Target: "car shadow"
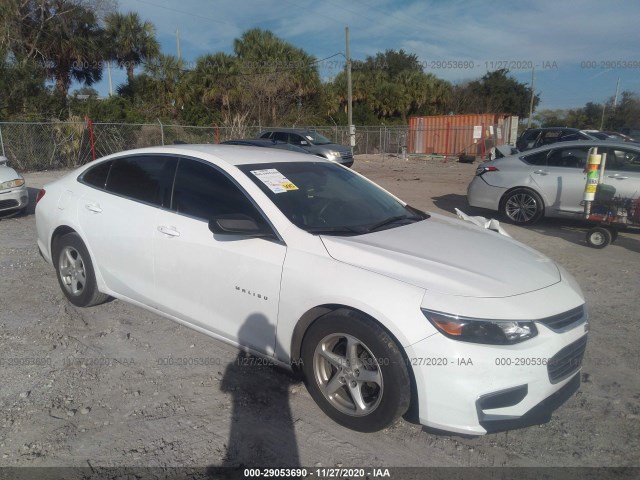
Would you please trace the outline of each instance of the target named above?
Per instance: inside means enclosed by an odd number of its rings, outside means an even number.
[[[543,235],[555,237],[577,245],[586,246],[586,234],[588,230],[598,225],[597,224],[579,219],[544,218],[534,225],[518,227],[532,230]],[[448,194],[432,198],[433,203],[438,209],[455,214],[455,207],[471,216],[482,216],[488,218],[496,218],[504,224],[509,225],[497,211],[468,206],[466,195],[452,194]],[[621,234],[612,244],[640,254],[640,229],[627,228],[620,230]]]
[[[471,206],[468,204],[466,195],[452,194],[448,194],[432,198],[435,207],[441,210],[455,214],[455,209],[457,208],[466,214],[472,216],[483,216],[489,218],[497,218],[498,214],[497,212]]]
[[[592,228],[598,226],[598,224],[577,219],[568,219],[546,218],[533,225],[520,228],[528,228],[543,235],[556,237],[577,245],[583,246],[587,246],[586,237],[587,232]],[[618,229],[619,234],[616,240],[611,244],[636,253],[640,253],[640,229],[626,228]]]
[[[35,209],[36,199],[40,189],[31,187],[27,187],[29,200],[29,204],[23,214],[23,216],[27,216],[35,214]]]
[[[231,395],[231,423],[225,455],[221,463],[209,465],[206,470],[210,478],[233,478],[242,473],[244,468],[295,468],[300,466],[299,454],[292,415],[289,403],[289,393],[292,386],[301,383],[293,374],[276,365],[275,362],[265,357],[256,357],[240,351],[232,363],[227,366],[221,382],[221,390]],[[252,345],[255,340],[255,331],[270,332],[269,338],[275,338],[275,326],[270,325],[266,317],[260,314],[253,314],[245,322],[239,332],[239,343],[243,345]],[[267,347],[274,348],[272,344],[253,347],[259,351],[267,351]],[[281,351],[276,342],[276,351]]]

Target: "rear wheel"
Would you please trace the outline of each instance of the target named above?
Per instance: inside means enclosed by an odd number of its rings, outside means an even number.
[[[53,246],[53,258],[60,287],[67,298],[73,304],[80,307],[88,307],[102,303],[108,299],[108,295],[101,293],[98,289],[94,271],[88,251],[82,240],[77,233],[68,233],[56,239]]]
[[[410,402],[410,381],[406,365],[398,345],[377,323],[356,312],[344,310],[331,313],[314,323],[306,333],[302,347],[303,370],[307,387],[311,395],[323,411],[336,422],[350,429],[365,432],[378,431],[390,425],[406,412]]]
[[[536,223],[543,215],[544,211],[544,205],[541,197],[534,191],[527,188],[517,188],[505,194],[500,203],[500,210],[503,216],[513,223],[523,225]]]

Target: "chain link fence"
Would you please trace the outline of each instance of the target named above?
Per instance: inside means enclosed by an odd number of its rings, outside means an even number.
[[[174,125],[165,125],[159,122],[145,124],[93,123],[79,119],[75,121],[55,121],[46,123],[26,122],[0,122],[0,153],[8,158],[12,166],[22,171],[27,171],[72,168],[109,154],[129,149],[178,143],[219,143],[230,139],[256,138],[261,130],[260,126],[245,126],[205,127]],[[402,154],[406,149],[409,131],[407,126],[356,126],[354,154]],[[311,126],[305,127],[317,131],[336,143],[349,145],[349,129],[345,126]]]

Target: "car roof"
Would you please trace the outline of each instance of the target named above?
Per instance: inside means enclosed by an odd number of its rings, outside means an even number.
[[[284,144],[285,142],[270,140],[272,139],[265,139],[261,138],[259,139],[234,139],[221,142],[221,144],[226,145],[244,145],[249,146],[253,145],[258,146],[280,144]]]
[[[634,148],[639,149],[640,147],[632,145],[628,142],[619,141],[603,140],[597,139],[599,140],[577,140],[556,142],[514,154],[514,156],[518,156],[527,155],[542,151],[560,148],[575,147],[591,147],[614,148],[618,147],[622,149]]]
[[[309,128],[266,128],[260,133],[271,132],[286,132],[297,133],[316,132],[316,130]]]
[[[239,165],[284,162],[310,162],[307,154],[286,150],[253,146],[210,144],[180,144],[173,145],[150,147],[119,152],[104,158],[115,158],[130,155],[153,154],[169,154],[191,156],[201,159],[235,166]],[[316,157],[312,161],[334,163],[320,157]]]

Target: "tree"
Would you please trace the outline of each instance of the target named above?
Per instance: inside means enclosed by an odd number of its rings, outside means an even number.
[[[63,96],[67,94],[71,81],[75,80],[89,86],[100,80],[102,75],[103,49],[103,32],[94,13],[78,1],[68,0],[6,0],[2,7],[3,22],[1,28],[2,45],[14,55],[17,62],[36,61],[44,68],[47,76],[55,81],[57,93]]]
[[[245,103],[252,105],[259,124],[262,124],[263,114],[266,114],[267,122],[273,125],[277,124],[281,115],[285,113],[297,112],[296,116],[300,115],[299,107],[320,90],[320,79],[314,57],[279,38],[269,31],[256,28],[247,31],[238,39],[234,39],[234,51],[237,57],[239,72],[238,77],[242,91],[246,92]]]
[[[117,62],[119,67],[126,70],[129,83],[133,80],[135,67],[143,62],[148,62],[158,58],[160,51],[160,47],[155,37],[155,28],[153,24],[147,21],[141,22],[139,15],[133,11],[125,14],[114,12],[106,17],[105,21],[106,27],[105,32],[109,59]]]
[[[425,74],[416,55],[401,51],[387,50],[365,60],[355,62],[352,76],[354,111],[354,121],[358,123],[371,123],[370,113],[374,113],[378,121],[406,123],[409,115],[426,114],[430,115],[444,113],[450,97],[451,85],[447,82],[437,78],[431,74]],[[346,74],[342,72],[326,87],[328,103],[327,108],[330,115],[334,113],[342,117],[341,111],[346,109]]]
[[[523,117],[528,115],[531,98],[531,90],[527,84],[523,84],[508,76],[509,71],[504,69],[486,73],[481,79],[463,84],[454,89],[451,101],[449,105],[451,111],[461,114],[470,113],[507,113]],[[540,100],[539,95],[535,93],[533,105],[534,111]]]

